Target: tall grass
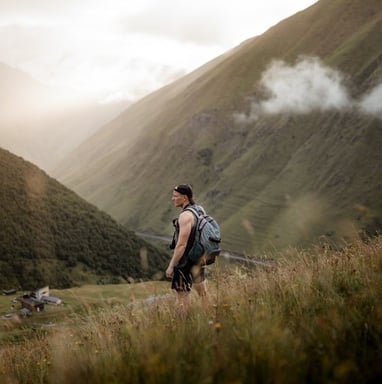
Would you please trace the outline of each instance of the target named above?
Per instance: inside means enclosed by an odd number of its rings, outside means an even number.
[[[160,296],[152,302],[142,301],[110,307],[106,305],[100,310],[73,316],[62,325],[46,331],[38,331],[33,338],[18,343],[3,345],[0,356],[0,382],[5,384],[141,383],[370,383],[382,378],[382,238],[378,238],[367,244],[360,242],[340,251],[332,251],[325,248],[301,252],[293,250],[282,253],[272,268],[266,269],[231,265],[229,270],[218,265],[211,268],[208,286],[210,295],[208,304],[203,306],[196,296],[191,296],[191,306],[188,312],[181,308],[172,295]]]

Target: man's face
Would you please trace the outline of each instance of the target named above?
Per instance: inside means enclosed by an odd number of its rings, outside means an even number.
[[[173,190],[172,197],[172,201],[175,207],[182,207],[186,200],[186,196],[179,193],[180,192],[174,191]]]

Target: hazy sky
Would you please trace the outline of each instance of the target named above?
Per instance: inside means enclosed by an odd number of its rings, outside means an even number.
[[[135,100],[191,71],[248,39],[262,33],[281,20],[317,2],[317,0],[198,0],[191,1],[178,0],[0,0],[0,61],[25,71],[44,83],[73,88],[102,100],[126,99]]]

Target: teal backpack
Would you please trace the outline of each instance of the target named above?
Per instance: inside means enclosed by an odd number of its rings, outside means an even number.
[[[221,250],[219,246],[221,241],[220,228],[218,224],[214,218],[206,214],[202,207],[195,205],[190,205],[184,209],[190,211],[194,214],[196,220],[190,237],[194,239],[190,249],[188,251],[188,257],[193,263],[197,263],[202,257],[202,265],[206,265],[213,264],[217,256],[220,254]]]

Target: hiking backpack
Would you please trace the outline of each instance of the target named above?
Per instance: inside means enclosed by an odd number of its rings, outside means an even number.
[[[196,220],[191,235],[194,239],[191,247],[188,252],[188,257],[192,262],[197,263],[202,257],[202,265],[208,265],[214,263],[216,258],[221,252],[219,245],[221,241],[220,228],[215,219],[205,213],[204,209],[196,205],[190,205],[184,209],[190,211],[194,214]]]

